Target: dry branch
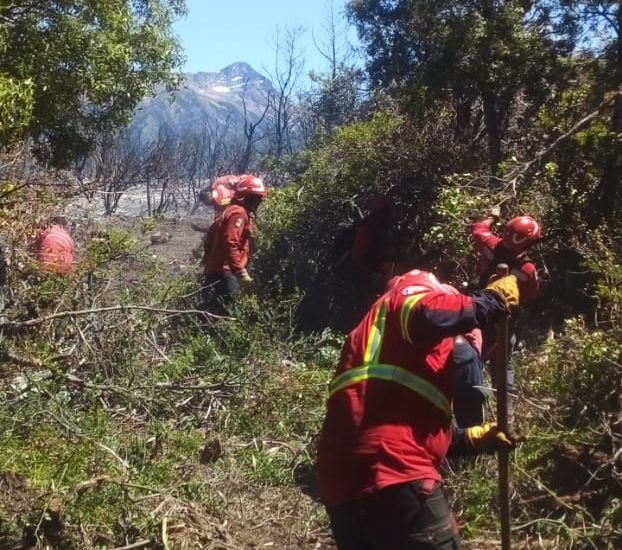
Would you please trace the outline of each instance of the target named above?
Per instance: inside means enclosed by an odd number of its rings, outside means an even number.
[[[158,490],[151,487],[118,480],[112,478],[106,475],[101,475],[78,483],[74,488],[74,492],[79,496],[89,489],[95,487],[97,487],[106,483],[126,487],[150,491],[152,492]],[[158,496],[163,494],[167,491],[158,491]]]
[[[151,539],[142,539],[134,543],[121,547],[117,547],[110,550],[133,550],[141,548],[144,548],[154,543],[155,542]]]
[[[559,136],[550,144],[536,153],[533,159],[516,168],[503,178],[508,182],[506,189],[511,186],[513,196],[516,195],[515,189],[518,179],[525,176],[535,167],[539,167],[559,145],[567,140],[586,126],[593,120],[599,116],[605,109],[610,107],[616,98],[622,94],[622,89],[608,95],[603,102],[601,102],[597,109],[583,118],[574,125],[570,129]]]
[[[48,321],[61,318],[78,316],[117,311],[126,311],[137,310],[170,315],[204,315],[212,319],[216,319],[237,320],[233,317],[221,316],[206,311],[193,309],[181,310],[167,309],[141,305],[117,305],[106,307],[59,312],[53,314],[24,321],[6,321],[0,323],[0,329],[7,327],[15,328],[33,326],[41,324]]]

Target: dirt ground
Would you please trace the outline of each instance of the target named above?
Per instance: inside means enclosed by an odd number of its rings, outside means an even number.
[[[192,272],[199,273],[200,269],[199,264],[202,254],[202,240],[205,232],[211,221],[211,215],[198,215],[185,218],[173,219],[160,219],[152,223],[136,217],[115,216],[94,221],[90,229],[91,233],[99,227],[107,229],[114,228],[122,228],[131,232],[138,241],[139,247],[156,256],[169,268],[172,274]],[[79,249],[81,243],[77,242]]]
[[[159,221],[155,230],[147,232],[140,237],[142,244],[156,255],[168,266],[175,271],[199,270],[199,263],[202,253],[202,240],[205,232],[196,230],[200,228],[206,228],[210,225],[207,218],[193,217],[179,220],[163,220]],[[166,240],[161,243],[160,237]]]

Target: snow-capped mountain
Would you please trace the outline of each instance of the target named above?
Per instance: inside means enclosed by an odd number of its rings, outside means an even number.
[[[157,138],[160,133],[176,136],[204,135],[206,127],[213,133],[222,134],[228,128],[227,135],[234,136],[242,132],[244,121],[244,104],[249,121],[255,121],[264,112],[269,96],[273,89],[271,82],[246,63],[239,62],[228,66],[217,73],[202,72],[184,74],[184,80],[177,91],[171,93],[161,90],[153,97],[143,100],[139,105],[130,126],[130,135],[144,144]]]

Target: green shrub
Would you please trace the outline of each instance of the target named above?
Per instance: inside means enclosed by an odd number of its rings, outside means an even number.
[[[34,83],[32,79],[19,80],[0,74],[0,142],[4,144],[11,144],[24,138],[25,131],[30,123],[32,117],[33,105]]]
[[[128,231],[121,229],[110,229],[104,236],[91,239],[87,249],[90,262],[96,266],[102,265],[114,260],[136,253],[138,251],[136,238]]]
[[[615,395],[615,389],[617,382],[617,363],[622,347],[619,337],[616,333],[588,329],[581,319],[571,319],[566,322],[564,333],[553,342],[546,344],[545,362],[539,364],[525,367],[525,380],[536,394],[552,398],[565,413],[566,419],[578,424],[588,423],[597,419],[603,411],[611,410],[618,406]]]

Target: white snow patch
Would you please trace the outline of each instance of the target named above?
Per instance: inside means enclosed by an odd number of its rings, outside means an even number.
[[[225,93],[230,91],[230,88],[226,86],[213,86],[212,89],[216,92],[221,93]]]

